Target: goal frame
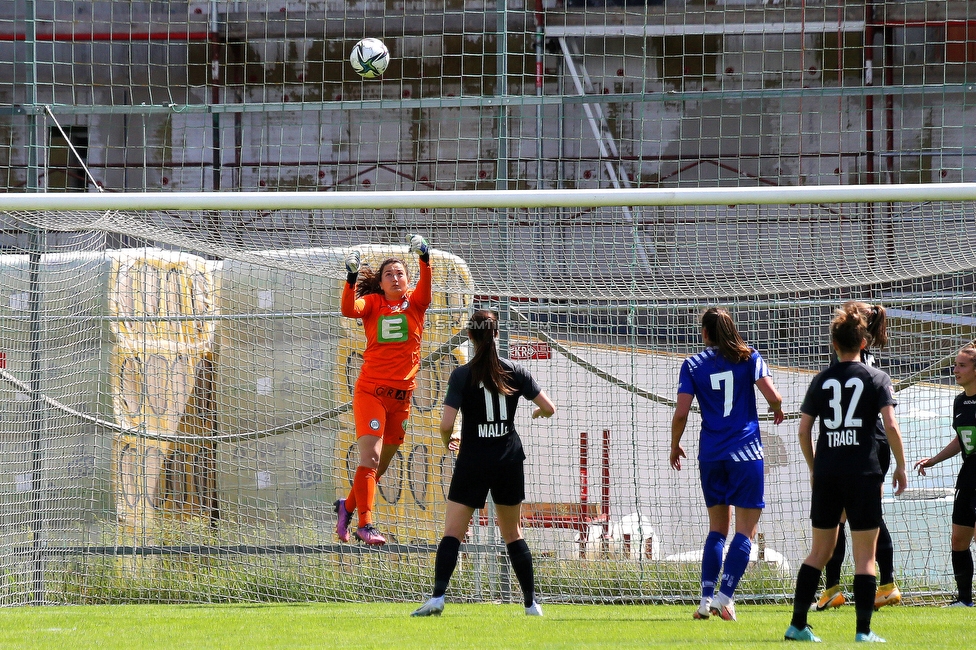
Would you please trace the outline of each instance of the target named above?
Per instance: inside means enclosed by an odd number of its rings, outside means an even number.
[[[770,187],[657,188],[500,190],[297,192],[167,192],[83,193],[9,193],[0,195],[0,211],[113,210],[251,210],[322,209],[505,208],[659,206],[718,205],[767,205],[952,201],[976,201],[976,183],[841,185]]]
[[[509,190],[427,192],[270,192],[104,193],[68,194],[40,193],[8,194],[0,196],[0,211],[13,216],[15,225],[18,214],[24,218],[23,231],[68,231],[74,228],[111,231],[113,227],[109,219],[100,224],[98,213],[117,211],[121,213],[181,211],[256,211],[271,213],[281,210],[356,211],[360,214],[348,237],[361,237],[366,241],[377,234],[369,230],[372,211],[399,210],[415,215],[395,224],[392,230],[416,227],[428,210],[473,209],[509,209],[656,206],[816,205],[861,203],[879,206],[887,203],[976,202],[976,183],[936,184],[846,186],[699,188],[650,189],[638,188],[589,190]],[[566,424],[573,428],[572,437],[583,435],[583,441],[570,451],[579,458],[579,490],[568,498],[528,499],[524,511],[526,528],[561,529],[575,535],[576,560],[585,568],[573,567],[569,572],[579,569],[581,581],[585,582],[589,574],[585,569],[588,562],[609,560],[608,564],[618,561],[612,554],[637,563],[669,561],[683,567],[692,561],[679,554],[658,554],[658,540],[649,530],[649,525],[638,510],[620,517],[627,510],[611,513],[610,492],[618,488],[611,482],[611,473],[620,469],[611,458],[609,440],[613,427],[574,424]],[[33,603],[45,602],[43,573],[48,560],[59,562],[80,556],[112,561],[136,571],[142,568],[144,558],[155,556],[201,559],[246,555],[254,557],[256,567],[279,556],[293,556],[296,562],[311,556],[354,556],[369,564],[368,556],[387,557],[371,549],[355,547],[351,549],[334,543],[286,544],[267,543],[253,544],[190,544],[140,543],[136,540],[117,544],[55,545],[22,544],[14,548],[19,555],[35,557]],[[604,342],[610,347],[620,342],[620,353],[667,357],[669,365],[680,361],[679,354],[687,345],[696,345],[686,334],[686,325],[695,319],[692,313],[706,298],[698,296],[685,300],[668,296],[655,303],[644,297],[618,293],[612,282],[606,282],[609,293],[602,297],[581,296],[578,303],[558,304],[558,298],[534,314],[537,319],[542,314],[554,322],[579,320],[578,330],[570,330],[570,334],[583,335],[599,331],[604,314],[596,315],[602,308],[611,313],[629,309],[644,316],[660,309],[680,324],[673,326],[684,338],[682,344],[656,350],[650,345],[645,349],[625,338],[616,339],[610,334]],[[664,410],[673,408],[673,401],[664,397],[673,388],[656,377],[653,381],[661,384],[651,389],[640,385],[647,377],[622,379],[611,369],[587,358],[588,349],[581,353],[540,329],[531,312],[524,309],[518,300],[532,294],[518,294],[518,285],[512,285],[511,294],[473,292],[489,304],[501,307],[512,322],[516,345],[530,346],[533,336],[556,352],[574,371],[579,369],[600,386],[608,385],[647,403],[656,402],[656,419]],[[504,562],[497,562],[502,548],[490,533],[466,543],[463,550],[473,556],[499,583],[491,588],[507,599],[510,595],[511,580]],[[419,539],[411,542],[390,544],[383,553],[413,556],[411,571],[423,565],[436,548],[428,539]],[[801,319],[810,339],[823,338],[817,327],[826,321],[821,317],[835,305],[835,294],[818,297],[819,303],[811,316],[784,315],[783,322],[791,318]],[[109,422],[88,417],[89,423],[140,439],[140,443],[149,441],[188,444],[197,440],[199,436],[162,435],[121,429]],[[599,476],[587,477],[587,444],[584,431],[603,431]],[[778,537],[775,541],[761,534],[757,546],[761,551],[760,559],[772,566],[783,558],[771,545],[790,537]],[[311,263],[303,271],[342,283],[333,249],[329,263],[318,267]],[[759,288],[743,297],[743,303],[734,306],[755,313],[762,311],[765,292]],[[477,242],[481,264],[495,264],[496,248],[489,242]],[[26,382],[15,386],[24,395],[34,395],[45,404],[69,412],[64,403],[53,404]],[[208,242],[201,239],[185,249],[191,252],[212,254],[218,260],[224,251],[220,248],[207,249]],[[926,380],[944,367],[932,365],[907,378],[909,383]],[[689,486],[695,482],[690,471],[681,476],[680,497],[689,499]],[[785,302],[788,290],[783,289],[769,303],[777,301],[774,308],[787,312],[792,307]],[[242,262],[253,261],[259,253],[242,248],[230,251]],[[463,332],[453,332],[454,336],[441,344],[449,352],[463,337]],[[83,219],[68,219],[59,223],[55,214],[60,211],[84,215]],[[646,413],[641,406],[634,410],[634,429],[648,426],[639,421]],[[619,210],[614,224],[629,227],[628,211]],[[450,220],[450,229],[459,228],[464,219],[447,212],[443,218]],[[483,528],[490,527],[491,522],[484,512],[475,520]],[[296,270],[293,260],[278,259],[289,272]],[[685,589],[667,597],[687,600],[690,596]],[[589,498],[588,489],[594,491],[599,479],[599,501]],[[781,593],[757,592],[756,598],[781,597]],[[630,262],[639,273],[646,261],[635,258]],[[803,365],[789,368],[801,375],[812,368]],[[453,246],[451,241],[437,241],[447,252]],[[595,601],[614,600],[614,596],[592,596]],[[769,584],[777,584],[783,577],[775,573]],[[568,599],[581,598],[578,594],[570,593],[559,596]],[[509,231],[500,226],[499,237],[509,237]],[[657,598],[644,589],[639,598]],[[665,499],[676,488],[668,487],[662,493]],[[642,489],[655,485],[653,479],[641,484]],[[153,223],[140,215],[136,224]],[[214,443],[225,442],[217,435],[208,439]],[[84,418],[85,414],[76,409],[71,416]],[[599,407],[609,412],[612,407],[601,403]],[[174,320],[192,320],[189,316],[178,316]],[[788,333],[776,340],[790,341]],[[691,242],[692,246],[707,246],[707,243]],[[617,446],[615,436],[614,453],[627,444]],[[795,389],[790,403],[797,404]],[[855,231],[843,236],[858,238]],[[581,258],[588,262],[589,254],[584,252]],[[563,451],[578,443],[574,439]],[[831,222],[824,222],[824,228],[832,228]],[[566,476],[566,482],[574,481],[576,477]],[[578,307],[585,315],[573,314]],[[661,376],[671,371],[668,364]],[[153,233],[147,233],[146,238],[152,241]],[[31,257],[44,254],[31,251]],[[270,268],[272,258],[265,258]],[[235,441],[245,439],[235,434]],[[594,573],[598,582],[603,578]],[[268,251],[276,254],[288,251]],[[795,418],[795,408],[789,416]]]

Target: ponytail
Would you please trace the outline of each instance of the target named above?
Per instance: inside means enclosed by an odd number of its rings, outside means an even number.
[[[718,348],[720,354],[732,363],[740,362],[748,359],[752,352],[751,348],[746,344],[738,332],[730,315],[725,309],[713,307],[706,310],[701,317],[701,324],[710,343]]]
[[[515,390],[508,384],[508,373],[503,366],[495,345],[495,340],[498,330],[498,318],[495,312],[487,310],[478,310],[472,314],[467,327],[467,333],[475,348],[474,354],[470,362],[471,371],[470,378],[471,384],[476,386],[480,384],[493,393],[505,395],[511,395]]]
[[[878,349],[882,349],[886,346],[888,341],[886,315],[886,310],[882,305],[878,304],[873,305],[863,302],[854,300],[845,302],[841,309],[845,309],[849,306],[853,306],[859,311],[866,321],[866,347]]]
[[[868,316],[867,325],[869,339],[868,340],[868,346],[874,348],[881,349],[886,346],[888,339],[886,325],[886,312],[884,307],[879,304],[870,306],[870,316]]]

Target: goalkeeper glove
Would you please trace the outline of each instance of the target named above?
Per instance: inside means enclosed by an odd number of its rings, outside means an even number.
[[[422,261],[429,263],[429,246],[427,241],[420,235],[409,235],[408,238],[409,246],[411,251],[419,256]]]
[[[347,253],[345,260],[345,266],[347,273],[347,282],[351,285],[355,285],[358,273],[361,266],[361,255],[359,251],[354,250]]]

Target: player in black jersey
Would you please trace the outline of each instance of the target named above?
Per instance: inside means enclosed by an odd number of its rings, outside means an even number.
[[[447,500],[445,534],[438,546],[435,561],[435,581],[432,597],[411,616],[440,615],[444,608],[446,590],[457,563],[459,548],[475,510],[484,508],[489,491],[495,505],[498,527],[507,546],[509,558],[522,590],[526,616],[542,616],[542,610],[534,595],[534,578],[531,553],[522,535],[520,520],[521,503],[525,499],[523,464],[525,456],[519,436],[514,427],[514,418],[520,397],[530,400],[536,405],[531,417],[552,417],[556,407],[525,368],[499,356],[495,346],[498,329],[497,315],[493,311],[479,310],[472,315],[466,332],[474,347],[474,354],[470,362],[454,370],[450,376],[440,430],[445,445],[458,452]],[[458,411],[462,413],[460,435],[454,432]]]
[[[875,599],[875,609],[900,603],[901,597],[900,591],[894,581],[894,550],[891,535],[883,519],[879,528],[879,533],[876,549],[876,557],[879,573],[879,584]],[[815,606],[818,611],[843,606],[847,600],[840,586],[840,575],[846,551],[845,517],[839,525],[837,543],[832,556],[824,568],[824,589]],[[887,330],[886,311],[882,305],[872,305],[858,301],[850,301],[846,304],[855,304],[867,319],[868,327],[868,341],[865,348],[861,350],[861,362],[876,368],[876,360],[869,348],[882,349],[887,345]],[[883,422],[879,419],[875,428],[875,436],[878,446],[878,456],[882,474],[886,475],[890,466],[891,452]]]
[[[855,569],[853,589],[857,623],[855,641],[883,642],[870,628],[876,591],[875,548],[882,515],[882,474],[873,431],[880,413],[896,464],[893,474],[894,493],[901,494],[907,486],[902,437],[894,412],[895,399],[890,378],[884,372],[861,363],[860,351],[866,346],[868,335],[867,320],[856,305],[845,304],[830,323],[831,339],[839,361],[814,377],[802,403],[799,431],[800,446],[812,477],[811,520],[813,530],[811,551],[798,571],[792,621],[785,635],[786,640],[819,641],[807,624],[807,615],[824,567],[834,550],[841,518],[845,511],[851,532]],[[812,439],[813,425],[818,420],[820,425],[815,454]]]
[[[963,460],[957,479],[952,513],[951,560],[954,575],[957,585],[957,597],[948,607],[973,607],[973,589],[974,564],[970,549],[976,530],[976,348],[971,344],[963,348],[957,355],[953,371],[956,382],[964,389],[954,400],[952,426],[956,434],[946,447],[933,457],[920,460],[914,464],[920,475],[926,475],[925,470],[961,452]]]

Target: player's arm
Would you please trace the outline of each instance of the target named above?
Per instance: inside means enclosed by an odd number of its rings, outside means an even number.
[[[443,442],[450,451],[458,451],[460,443],[460,432],[454,431],[458,414],[463,402],[462,388],[466,379],[466,367],[458,367],[449,375],[442,416],[439,426],[439,431]]]
[[[355,298],[355,287],[346,283],[343,288],[340,308],[342,315],[351,318],[360,318],[364,316],[365,312],[366,302],[364,298]]]
[[[440,434],[445,446],[453,451],[457,449],[457,443],[459,442],[460,436],[454,432],[455,424],[458,412],[457,408],[445,405],[439,426]]]
[[[430,263],[429,248],[428,242],[421,235],[409,235],[408,239],[410,251],[418,255],[420,272],[418,282],[411,296],[411,301],[425,306],[430,304],[432,299],[432,275]]]
[[[946,446],[946,447],[933,457],[921,459],[914,464],[914,469],[916,469],[920,475],[926,476],[925,468],[930,468],[943,461],[960,453],[961,449],[958,437],[954,437]]]
[[[901,494],[907,487],[908,483],[905,465],[903,441],[899,426],[894,413],[894,405],[889,404],[883,407],[880,412],[891,451],[896,463],[895,469],[892,476],[892,484],[895,496]]]
[[[770,376],[765,376],[756,381],[756,385],[760,392],[767,401],[769,412],[773,413],[773,422],[778,425],[783,422],[785,417],[782,408],[782,396],[775,387]]]
[[[340,310],[343,315],[350,318],[359,318],[363,316],[363,312],[366,303],[363,298],[357,299],[355,295],[355,290],[361,263],[360,251],[350,251],[345,258],[344,264],[347,275],[347,279],[343,286],[343,290],[340,305]]]
[[[540,390],[538,394],[532,401],[537,407],[532,414],[533,419],[541,417],[549,418],[556,412],[556,407],[545,391]]]
[[[686,457],[684,449],[681,447],[680,442],[686,427],[691,408],[692,401],[694,396],[692,394],[679,392],[677,396],[675,412],[672,419],[671,430],[671,446],[669,462],[673,469],[681,471],[681,458]]]
[[[814,450],[812,436],[813,425],[815,420],[815,416],[802,412],[799,424],[799,442],[800,448],[809,470],[812,474],[814,463]]]

